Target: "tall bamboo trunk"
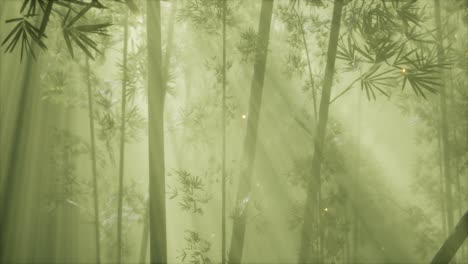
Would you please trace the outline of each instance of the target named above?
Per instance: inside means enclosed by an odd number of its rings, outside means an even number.
[[[355,163],[354,180],[357,186],[361,183],[359,177],[360,177],[361,141],[361,105],[362,93],[358,91],[357,100],[357,108],[358,115],[357,119],[356,140],[356,156]],[[359,224],[360,226],[359,218],[356,212],[352,210],[353,206],[351,203],[349,205],[351,210],[353,211],[352,222],[353,220],[352,237],[353,240],[352,245],[352,263],[357,263],[359,259],[358,254],[360,239],[359,233],[360,231]]]
[[[442,143],[441,128],[440,124],[437,128],[438,136],[437,141],[438,139],[438,154],[439,176],[439,191],[441,206],[441,219],[443,235],[446,236],[447,234],[447,212],[446,207],[445,192],[443,168],[442,147]]]
[[[145,213],[143,220],[144,221],[142,235],[140,247],[140,251],[139,262],[137,263],[144,263],[146,262],[147,250],[148,245],[149,229],[149,218],[148,220],[149,208],[147,207],[146,206]]]
[[[221,130],[222,138],[222,167],[221,178],[222,176],[221,185],[222,202],[221,209],[221,263],[224,264],[226,263],[226,22],[227,4],[227,0],[223,0],[223,23],[222,42],[223,48],[222,61],[223,65],[222,88],[222,132]]]
[[[456,215],[457,218],[462,216],[463,211],[462,196],[460,180],[459,165],[459,157],[455,155],[454,159],[455,175],[454,173],[455,180],[454,185],[455,183],[455,196],[457,212]],[[454,133],[453,131],[454,136],[453,140],[456,147],[459,144],[456,129],[454,129]],[[463,256],[463,249],[458,256],[464,257]],[[458,258],[454,259],[454,263],[458,260],[456,259]]]
[[[454,161],[455,172],[454,177],[455,191],[454,189],[456,202],[457,212],[456,217],[462,217],[463,211],[463,187],[461,178],[460,171],[461,160],[459,155],[454,155]],[[450,92],[450,100],[449,104],[451,107],[451,113],[457,116],[457,109],[453,107],[457,107],[455,103],[457,94],[456,96],[455,92],[456,88],[452,68],[449,71],[449,77],[451,89]],[[458,127],[453,130],[453,146],[459,146],[459,144],[463,144],[458,132]],[[456,12],[456,16],[448,17],[449,23],[451,19],[456,21],[450,23],[455,23],[455,27],[456,25],[461,22],[461,15],[463,12],[463,8],[461,12]],[[466,245],[464,248],[462,245],[461,251],[458,255],[460,260],[467,259],[466,252]],[[464,43],[464,39],[462,36],[461,42]],[[465,5],[468,5],[468,1],[465,1]]]
[[[167,36],[166,47],[166,51],[163,63],[164,63],[162,76],[164,88],[164,98],[165,94],[169,76],[170,60],[171,59],[174,28],[177,8],[177,4],[178,0],[173,0],[172,5],[169,21],[170,21]],[[142,234],[140,249],[140,263],[144,263],[146,258],[149,234],[149,223],[148,219],[149,215],[149,206],[145,211],[144,220],[144,224]],[[165,100],[163,97],[163,101]]]
[[[247,118],[247,129],[244,144],[244,159],[239,180],[239,184],[236,202],[238,212],[234,218],[229,255],[229,263],[234,264],[241,263],[243,251],[246,225],[246,215],[250,197],[251,187],[251,180],[256,151],[257,135],[258,126],[262,101],[263,89],[270,32],[273,4],[274,0],[262,0],[261,11],[259,25],[258,38],[255,63],[250,95],[249,110]]]
[[[443,171],[445,183],[445,195],[447,215],[447,225],[449,231],[453,228],[453,214],[452,183],[450,167],[450,154],[448,133],[447,112],[447,105],[446,86],[442,80],[440,87],[440,100],[441,122],[441,136],[443,164]],[[438,57],[438,62],[443,64],[444,58],[444,54],[442,34],[441,13],[440,0],[434,0],[435,6],[435,16],[437,31],[437,35],[438,43],[437,47]],[[441,73],[441,78],[443,81],[443,73]]]
[[[94,114],[94,105],[91,80],[89,60],[90,59],[86,58],[86,71],[88,102],[89,119],[89,123],[91,143],[91,152],[92,174],[93,193],[94,213],[95,237],[96,259],[96,263],[100,263],[101,258],[100,243],[100,218],[98,185],[97,174],[96,148],[95,137]]]
[[[121,252],[122,254],[122,209],[123,205],[124,185],[124,174],[125,152],[125,137],[126,123],[127,85],[127,65],[128,57],[127,59],[128,49],[128,32],[129,28],[128,23],[128,11],[126,8],[125,15],[124,30],[123,65],[122,87],[121,104],[121,125],[120,152],[119,172],[118,201],[117,231],[117,263],[121,263],[122,259]]]
[[[468,236],[468,210],[457,224],[454,229],[434,257],[431,262],[431,264],[448,264],[454,257],[461,246]]]
[[[457,217],[461,217],[463,213],[463,203],[462,201],[463,197],[461,181],[460,176],[460,155],[454,155],[453,159],[455,170],[454,176],[455,180],[454,179],[455,188],[454,192],[455,192],[456,205],[457,209]],[[456,90],[456,86],[453,74],[453,69],[450,69],[449,72],[450,88],[451,86],[450,93],[450,101],[449,103],[451,107],[451,113],[453,116],[457,116],[457,112],[456,105],[456,96],[455,92]],[[461,144],[458,131],[458,127],[453,128],[453,145],[458,147],[460,143]],[[460,12],[457,12],[455,16],[451,19],[455,18],[455,27],[460,21]],[[454,22],[450,22],[451,17],[448,17],[449,24]]]
[[[317,195],[316,208],[317,214],[316,221],[317,227],[319,231],[319,237],[317,246],[318,258],[318,262],[322,261],[323,257],[324,247],[324,233],[322,229],[323,221],[321,217],[322,188],[321,178],[317,180],[319,180],[318,185],[318,191]],[[300,29],[305,52],[306,54],[308,74],[312,92],[313,109],[314,123],[316,123],[318,118],[317,113],[317,104],[315,82],[312,71],[311,59],[310,58],[309,50],[306,38],[306,34],[302,23]],[[294,9],[297,17],[300,18],[299,14],[295,8]]]
[[[148,113],[149,135],[149,198],[150,244],[150,259],[151,263],[167,263],[166,219],[165,178],[164,123],[164,101],[165,91],[163,83],[161,47],[161,24],[160,1],[147,0],[147,28],[148,62]]]
[[[468,65],[468,60],[465,60],[465,75],[465,79],[463,80],[464,86],[464,87],[468,87],[468,76]],[[466,17],[465,18],[463,18],[468,20],[468,1],[464,1],[464,13],[462,14]],[[464,250],[464,259],[468,259],[468,243],[465,243]],[[464,30],[466,33],[468,23],[465,19],[465,25]],[[466,186],[468,186],[468,177],[465,176],[465,185]],[[466,204],[468,203],[468,199],[464,199],[463,203]],[[464,44],[466,41],[466,35],[465,34],[463,38]],[[465,187],[464,193],[468,192],[468,189]],[[466,121],[468,125],[468,119],[466,116]],[[465,54],[466,57],[468,54],[466,53]],[[468,109],[464,110],[468,112]],[[468,143],[468,137],[466,139]],[[468,131],[468,126],[467,127],[467,133]],[[465,146],[468,147],[468,144]],[[468,132],[467,135],[468,136]]]
[[[4,119],[4,114],[6,107],[6,102],[4,102],[6,93],[5,88],[3,84],[3,75],[4,75],[3,71],[4,67],[3,68],[4,60],[4,53],[0,51],[0,145],[5,146],[4,139],[4,130],[6,126],[5,117]],[[3,170],[5,166],[4,164],[6,157],[5,151],[0,151],[0,186],[2,186],[4,174],[3,175]],[[8,8],[4,1],[0,1],[0,21],[4,21],[4,12],[5,8]],[[0,23],[0,32],[4,32],[4,23]],[[0,210],[2,209],[0,204]],[[1,247],[1,240],[0,242]],[[1,220],[0,223],[1,225]],[[1,234],[1,229],[0,233]]]
[[[324,81],[319,111],[319,116],[314,148],[314,154],[312,162],[312,169],[311,176],[307,188],[307,197],[304,212],[304,221],[298,263],[307,263],[309,260],[310,244],[312,237],[314,213],[314,201],[318,191],[318,184],[321,177],[321,168],[323,157],[323,149],[328,118],[329,105],[334,73],[337,48],[343,5],[343,0],[336,0],[334,5],[331,30],[328,47],[327,61],[326,65]]]
[[[37,68],[36,63],[33,59],[31,54],[28,54],[25,62],[25,72],[20,87],[18,104],[17,102],[16,117],[13,121],[13,129],[6,131],[7,134],[12,133],[10,144],[5,147],[5,159],[1,164],[6,167],[2,169],[0,179],[1,180],[0,193],[0,262],[4,261],[8,256],[8,245],[7,236],[11,231],[8,226],[11,222],[12,210],[14,207],[14,193],[21,176],[21,172],[23,165],[21,156],[26,149],[27,133],[29,125],[31,120],[28,118],[31,114],[33,102],[40,97],[34,98],[34,93],[27,89],[32,87],[30,77]],[[54,1],[49,0],[45,7],[39,31],[39,40],[43,37],[53,8]]]
[[[454,192],[454,197],[456,205],[457,212],[456,217],[461,217],[463,212],[462,203],[462,196],[460,176],[460,172],[459,168],[460,164],[460,158],[458,155],[454,155],[453,160],[453,166],[455,170],[454,175],[453,173],[455,187]],[[455,90],[454,77],[450,69],[448,73],[449,75],[449,82],[451,87],[449,97],[449,105],[451,106],[450,113],[456,116],[456,109],[452,106],[456,106],[454,90]],[[459,142],[458,131],[458,127],[454,127],[452,132],[453,144],[454,146],[458,146],[461,142]],[[448,123],[451,123],[450,119]]]
[[[3,116],[4,112],[5,104],[3,101],[5,97],[4,95],[5,93],[2,81],[3,79],[3,73],[4,53],[0,51],[0,146],[2,142],[1,133],[4,120]],[[6,6],[5,1],[1,1],[0,4],[0,21],[4,21],[4,11]],[[0,185],[1,183],[2,179],[3,157],[4,153],[0,153]],[[0,23],[0,32],[4,32],[4,23]]]
[[[26,175],[23,175],[24,164],[22,155],[27,151],[27,147],[26,143],[28,139],[27,131],[30,127],[30,117],[32,113],[32,102],[37,99],[33,95],[28,89],[32,87],[30,76],[37,70],[34,60],[28,58],[24,77],[18,88],[20,89],[17,111],[13,111],[16,115],[13,125],[15,128],[2,131],[6,135],[2,135],[2,139],[5,136],[12,140],[11,143],[7,142],[3,142],[2,149],[5,153],[4,165],[0,193],[0,257],[0,263],[7,263],[13,253],[10,244],[8,240],[17,232],[15,225],[14,227],[15,204],[18,188]]]
[[[324,255],[325,239],[323,227],[326,225],[323,225],[322,213],[321,211],[323,206],[322,205],[322,180],[323,179],[319,178],[317,184],[317,188],[316,207],[315,205],[317,223],[318,237],[318,250],[317,261],[320,263],[325,261],[323,259]]]

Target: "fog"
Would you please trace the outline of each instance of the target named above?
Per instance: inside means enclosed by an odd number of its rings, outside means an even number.
[[[0,1],[0,263],[336,263],[468,263],[468,213],[468,91],[467,1],[353,0],[4,0]]]

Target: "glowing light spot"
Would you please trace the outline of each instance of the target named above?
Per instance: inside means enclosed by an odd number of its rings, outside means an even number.
[[[407,70],[404,68],[402,68],[401,71],[403,74],[406,73]]]
[[[247,117],[244,113],[242,116],[242,119],[246,119]]]
[[[327,212],[328,210],[328,208],[324,208],[324,211]]]
[[[142,16],[138,16],[137,19],[138,23],[143,24],[144,22],[144,17]]]

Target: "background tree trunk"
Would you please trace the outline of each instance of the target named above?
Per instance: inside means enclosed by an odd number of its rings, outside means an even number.
[[[254,67],[253,79],[251,85],[251,90],[249,106],[249,111],[247,117],[247,129],[244,144],[244,159],[239,180],[239,184],[236,202],[236,206],[237,212],[234,218],[229,256],[229,264],[241,263],[243,251],[246,225],[246,219],[247,207],[249,203],[251,187],[251,180],[256,150],[257,134],[262,98],[269,39],[273,6],[273,0],[263,0],[262,2],[256,51],[256,57]]]
[[[177,8],[177,4],[178,0],[173,0],[171,10],[169,21],[169,26],[167,34],[166,47],[165,57],[163,63],[164,63],[162,77],[164,88],[163,86],[164,91],[164,95],[163,102],[165,101],[165,97],[167,88],[167,84],[169,77],[170,59],[171,61],[172,52],[174,27],[175,23]],[[146,252],[148,244],[148,237],[149,223],[150,223],[148,219],[149,215],[149,206],[145,211],[143,231],[142,230],[142,235],[140,253],[140,263],[144,263],[146,258]]]
[[[301,246],[299,254],[299,263],[305,263],[309,261],[310,243],[312,238],[313,222],[314,200],[317,195],[318,187],[321,175],[320,171],[323,158],[323,144],[325,140],[325,136],[328,118],[329,105],[334,73],[336,55],[341,19],[343,4],[343,0],[337,0],[334,5],[331,30],[328,47],[327,62],[325,72],[324,82],[319,111],[319,117],[314,149],[314,156],[312,162],[312,169],[311,178],[308,184],[307,191],[307,197],[304,212],[304,223],[301,242]]]
[[[222,129],[221,133],[222,139],[222,167],[221,178],[222,176],[221,185],[222,204],[221,207],[221,263],[224,264],[226,263],[226,22],[227,4],[227,0],[223,0],[223,15],[222,44],[223,48],[222,61],[223,66],[222,87]]]
[[[146,207],[145,211],[143,228],[140,249],[139,263],[144,263],[146,262],[147,250],[148,245],[149,229],[149,222],[148,215],[149,209],[150,208]]]
[[[442,139],[441,126],[439,125],[437,129],[438,141],[438,155],[439,177],[439,192],[441,203],[441,219],[443,235],[446,236],[448,232],[447,231],[447,215],[445,195],[444,180],[443,164],[442,143]]]
[[[96,259],[96,263],[100,263],[101,256],[100,243],[100,224],[99,195],[98,188],[97,171],[96,148],[95,137],[94,114],[94,108],[92,86],[91,81],[89,60],[90,59],[86,58],[86,70],[87,88],[88,102],[89,120],[89,124],[91,143],[91,153],[92,173],[93,195],[94,217],[95,237]]]
[[[441,74],[440,97],[441,125],[441,139],[442,147],[443,167],[443,171],[445,182],[445,196],[447,215],[447,222],[448,230],[451,230],[454,222],[453,217],[453,209],[452,186],[452,182],[450,170],[450,152],[448,135],[447,112],[447,104],[446,87],[443,81],[444,79],[443,73]],[[438,55],[438,61],[441,65],[444,61],[444,54],[442,35],[441,13],[440,0],[435,0],[435,17],[437,30],[438,48],[437,47]]]
[[[117,263],[121,263],[122,243],[122,209],[123,205],[124,185],[124,174],[125,152],[125,141],[126,119],[127,87],[127,65],[128,43],[128,32],[129,28],[128,21],[128,12],[126,9],[125,14],[124,31],[123,64],[122,89],[121,102],[121,127],[120,134],[121,132],[120,144],[120,155],[119,170],[118,203],[117,230]]]
[[[150,247],[150,257],[151,263],[167,263],[166,215],[165,178],[164,126],[164,98],[165,92],[163,83],[161,55],[161,24],[160,1],[147,0],[147,6],[148,74],[148,114],[149,136],[149,201]]]
[[[37,89],[31,89],[35,84],[32,76],[37,77],[37,61],[34,60],[31,54],[28,54],[24,63],[24,74],[19,86],[19,91],[17,95],[18,101],[14,106],[13,111],[15,117],[11,120],[12,126],[7,126],[3,123],[4,117],[2,112],[2,122],[1,133],[2,143],[7,142],[6,146],[2,145],[2,152],[5,151],[6,156],[2,163],[0,179],[1,180],[0,199],[0,262],[8,259],[9,254],[8,245],[9,247],[8,237],[14,230],[10,226],[13,214],[15,201],[14,197],[16,189],[23,180],[25,167],[23,154],[27,153],[28,146],[27,142],[32,137],[29,131],[32,121],[31,117],[34,113],[34,108],[38,106],[38,101],[40,101],[40,97],[37,93]],[[52,10],[54,2],[50,0],[45,7],[39,29],[38,38],[41,39],[45,32]],[[41,53],[36,50],[36,54]],[[8,137],[8,141],[3,141]]]
[[[460,220],[453,231],[433,258],[430,264],[448,264],[452,259],[468,236],[468,213],[467,211]]]
[[[354,181],[358,186],[360,183],[360,162],[361,156],[360,158],[361,152],[361,105],[362,93],[358,91],[357,96],[357,117],[356,140],[356,153],[354,177]],[[360,224],[358,216],[354,210],[352,210],[353,206],[352,203],[349,203],[349,207],[352,212],[352,229],[350,230],[352,233],[352,263],[358,263],[359,259],[358,253],[359,249],[360,237],[360,230],[359,226]]]

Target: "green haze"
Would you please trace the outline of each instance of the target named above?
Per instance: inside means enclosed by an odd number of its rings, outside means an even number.
[[[0,263],[134,263],[221,264],[256,263],[468,263],[468,77],[468,0],[0,0]]]

